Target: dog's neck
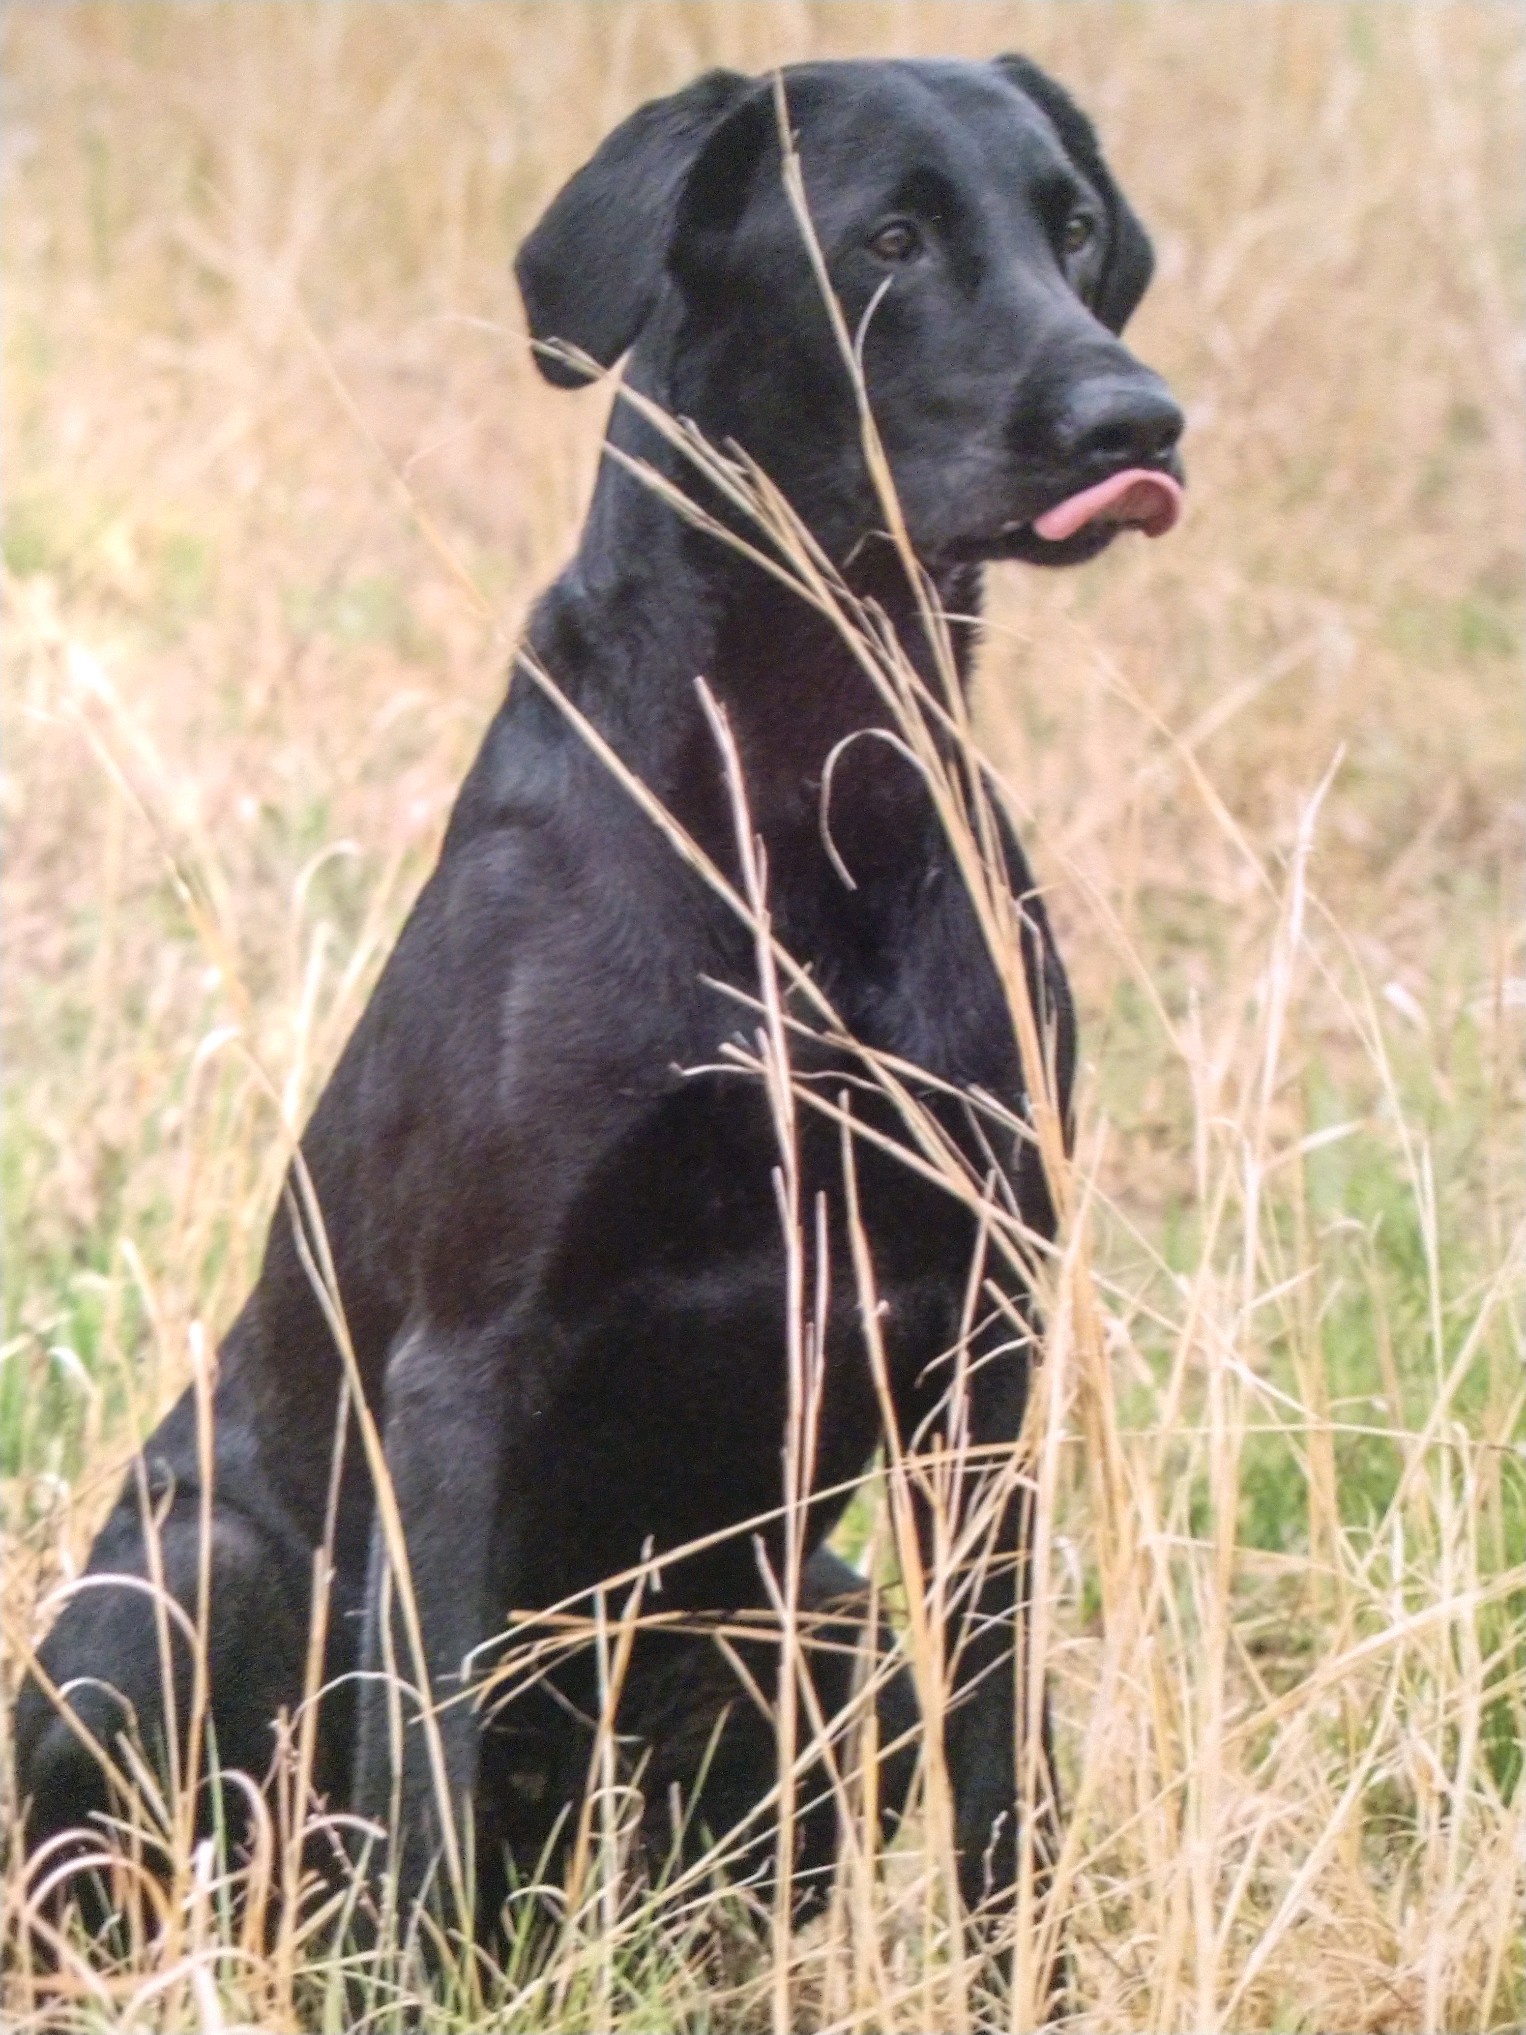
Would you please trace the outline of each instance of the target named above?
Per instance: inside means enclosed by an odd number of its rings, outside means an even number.
[[[722,866],[734,869],[736,821],[716,741],[702,709],[697,682],[701,678],[727,717],[741,759],[751,826],[766,841],[773,893],[804,908],[812,894],[847,891],[823,843],[823,780],[831,760],[830,833],[838,857],[859,884],[872,886],[925,863],[932,812],[914,768],[887,743],[862,732],[892,727],[892,715],[837,626],[793,591],[710,535],[690,527],[647,484],[606,459],[576,558],[538,606],[529,633],[537,654],[632,769]],[[943,688],[905,570],[887,541],[862,544],[846,572],[855,593],[877,602],[935,697]],[[973,618],[980,600],[980,568],[966,565],[933,577],[945,613]],[[960,682],[968,686],[974,625],[955,621],[950,636]],[[665,462],[673,481],[695,493],[692,473],[671,454]]]

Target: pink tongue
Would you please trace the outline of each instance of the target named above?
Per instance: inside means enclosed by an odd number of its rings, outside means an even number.
[[[1128,469],[1070,497],[1036,518],[1032,527],[1038,536],[1053,543],[1063,541],[1091,522],[1099,520],[1118,525],[1139,527],[1149,538],[1165,535],[1179,519],[1183,491],[1179,483],[1168,474],[1148,469]]]

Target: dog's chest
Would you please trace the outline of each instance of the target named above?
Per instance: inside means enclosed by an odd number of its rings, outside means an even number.
[[[658,1548],[686,1545],[748,1518],[770,1518],[779,1505],[781,1449],[790,1419],[790,1349],[812,1348],[820,1361],[813,1476],[817,1489],[845,1488],[862,1472],[879,1436],[879,1407],[864,1334],[865,1302],[849,1233],[842,1144],[837,1125],[804,1109],[796,1138],[799,1229],[789,1239],[779,1136],[758,1082],[742,1076],[702,1075],[676,1088],[610,1151],[569,1214],[563,1245],[545,1283],[535,1343],[540,1354],[525,1497],[532,1567],[565,1590],[636,1557],[649,1537]],[[956,1337],[976,1236],[963,1210],[897,1163],[860,1146],[853,1162],[873,1264],[873,1300],[897,1398],[906,1397]],[[697,1569],[695,1590],[738,1588]],[[752,1566],[745,1538],[723,1558]]]
[[[800,1099],[788,1151],[761,1082],[745,1074],[704,1073],[680,1082],[632,1123],[592,1171],[568,1216],[543,1291],[545,1310],[580,1393],[635,1392],[653,1414],[669,1398],[712,1400],[722,1416],[746,1397],[767,1421],[782,1390],[792,1282],[836,1362],[851,1348],[853,1374],[862,1373],[861,1269],[855,1267],[849,1210],[855,1201],[873,1265],[874,1296],[889,1327],[896,1364],[909,1378],[937,1352],[928,1345],[952,1329],[969,1273],[975,1230],[959,1202],[874,1143],[844,1132],[845,1115],[882,1139],[896,1136],[893,1111],[832,1075],[810,1086],[825,1108]]]
[[[547,1293],[554,1313],[580,1322],[615,1311],[627,1321],[647,1308],[734,1317],[755,1312],[762,1292],[777,1313],[786,1257],[780,1194],[790,1177],[806,1255],[826,1257],[828,1284],[851,1277],[846,1218],[850,1168],[880,1283],[886,1287],[964,1281],[968,1267],[968,1217],[949,1195],[885,1151],[887,1141],[916,1153],[919,1115],[930,1108],[968,1145],[969,1115],[951,1091],[980,1091],[1016,1115],[1023,1106],[1010,1014],[961,885],[936,866],[878,896],[836,892],[835,909],[781,891],[774,924],[821,994],[782,977],[792,1099],[786,1122],[760,1071],[756,959],[750,940],[718,936],[688,993],[672,995],[625,1070],[634,1083],[563,1210]],[[896,1066],[900,1104],[859,1054],[824,1043],[839,1027]],[[1011,1160],[1011,1134],[987,1128],[970,1154],[981,1177]],[[734,995],[713,987],[716,978],[735,981]]]

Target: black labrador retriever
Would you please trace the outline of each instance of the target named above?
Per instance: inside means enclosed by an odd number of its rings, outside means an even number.
[[[495,1712],[458,1694],[509,1616],[562,1605],[650,1555],[703,1543],[661,1572],[661,1608],[737,1618],[769,1607],[757,1540],[779,1571],[786,1302],[774,1125],[760,1082],[717,1065],[758,983],[753,933],[680,858],[541,688],[517,675],[456,803],[442,852],[302,1142],[366,1401],[385,1443],[431,1686],[446,1695],[435,1740],[407,1719],[396,1751],[383,1667],[414,1661],[354,1414],[334,1480],[344,1372],[297,1181],[274,1216],[260,1279],[222,1345],[216,1384],[209,1621],[210,1715],[220,1767],[266,1774],[275,1716],[302,1699],[314,1560],[332,1507],[335,1561],[317,1775],[330,1800],[394,1825],[404,1894],[418,1893],[437,1860],[436,1785],[473,1804],[478,1865],[532,1866],[585,1783],[597,1679],[585,1649]],[[1179,408],[1117,337],[1148,283],[1152,252],[1075,105],[1027,60],[846,62],[792,67],[783,80],[816,234],[850,332],[866,317],[862,367],[912,545],[950,616],[974,617],[986,562],[1080,563],[1131,524],[1158,533],[1177,513]],[[606,459],[576,556],[532,613],[528,644],[576,707],[725,872],[739,868],[729,794],[694,682],[702,674],[731,722],[767,864],[774,929],[861,1040],[927,1071],[929,1103],[964,1150],[973,1133],[948,1092],[981,1088],[1021,1116],[1026,1086],[1006,1002],[924,784],[889,743],[854,742],[834,768],[829,856],[818,808],[829,753],[888,715],[833,627],[734,548],[683,520],[628,468]],[[856,588],[880,602],[930,683],[933,660],[862,453],[855,394],[782,181],[775,81],[717,71],[629,116],[552,203],[516,263],[533,337],[568,341],[666,409],[750,453]],[[143,1579],[152,1512],[168,1590],[195,1616],[204,1496],[191,1396],[153,1434],[92,1550],[89,1586],[67,1602],[20,1699],[17,1760],[33,1845],[109,1807],[110,1788],[85,1734],[110,1751],[129,1721],[151,1754],[188,1715],[189,1654],[172,1636],[174,1710],[166,1710],[157,1619]],[[800,1131],[801,1206],[827,1210],[825,1371],[802,1603],[827,1615],[815,1694],[829,1716],[847,1700],[862,1609],[826,1539],[883,1436],[846,1231],[839,1131],[806,1112]],[[619,1722],[661,1815],[675,1786],[707,1830],[742,1824],[775,1784],[775,1734],[704,1635],[638,1641]],[[967,1208],[871,1144],[858,1171],[900,1436],[928,1433],[960,1334],[978,1226]],[[1002,1904],[1016,1877],[1013,1657],[1021,1622],[1023,1505],[1013,1497],[980,1595],[961,1632],[944,1740],[965,1900]],[[1011,1447],[1024,1411],[1029,1351],[999,1312],[974,1327],[968,1372],[970,1442]],[[1067,986],[1021,849],[1004,840],[1012,893],[1025,902],[1029,994],[1050,1034],[1062,1113],[1075,1050]],[[905,1796],[911,1697],[903,1674],[880,1699],[889,1809]],[[699,491],[704,487],[651,422],[618,404],[609,440]],[[1055,1215],[1030,1140],[998,1155],[1027,1224],[1052,1235]],[[831,1864],[831,1807],[802,1817],[801,1874]],[[778,1653],[747,1639],[758,1689],[772,1692]],[[552,382],[579,379],[566,354],[542,355]],[[973,651],[969,619],[953,625],[961,677]],[[822,1052],[812,1073],[853,1072]]]

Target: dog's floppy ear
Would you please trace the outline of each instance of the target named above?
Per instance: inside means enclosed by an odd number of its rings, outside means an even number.
[[[719,121],[753,85],[741,74],[716,68],[675,94],[643,104],[607,137],[587,164],[565,185],[519,250],[514,268],[533,340],[561,339],[577,347],[608,368],[633,343],[654,304],[662,280],[677,204],[689,171]],[[566,364],[537,354],[542,374],[557,386],[581,387],[585,378]]]
[[[773,82],[753,80],[750,90],[737,99],[708,135],[684,182],[675,210],[674,229],[668,253],[668,265],[691,301],[699,301],[724,273],[725,251],[742,216],[758,163],[778,137],[778,117]]]
[[[1092,308],[1100,321],[1115,334],[1119,333],[1145,293],[1154,268],[1153,250],[1142,226],[1122,195],[1102,157],[1093,126],[1064,90],[1026,57],[1006,54],[994,60],[996,68],[1040,107],[1050,120],[1072,161],[1102,197],[1108,211],[1109,249]]]

